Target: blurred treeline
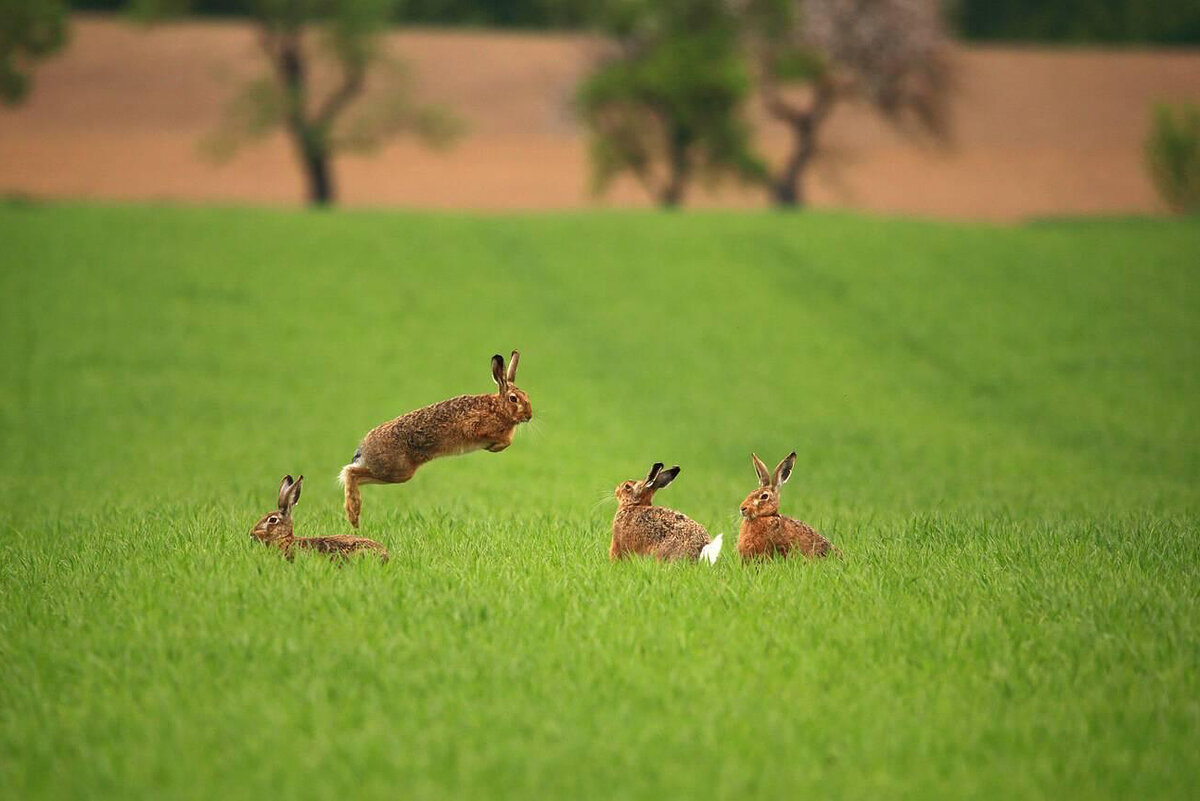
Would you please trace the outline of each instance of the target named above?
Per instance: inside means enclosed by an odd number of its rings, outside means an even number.
[[[959,36],[968,40],[1099,43],[1200,44],[1200,0],[952,0],[946,4],[948,23]],[[396,22],[477,27],[571,29],[585,27],[594,16],[594,0],[407,0],[399,9]],[[191,5],[195,13],[217,16],[237,16],[245,13],[246,5],[242,0],[197,0]],[[116,11],[128,6],[127,0],[72,0],[74,9]]]

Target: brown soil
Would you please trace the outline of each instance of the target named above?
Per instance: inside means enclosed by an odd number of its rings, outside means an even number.
[[[1141,149],[1152,103],[1159,99],[1200,101],[1200,52],[1062,51],[971,47],[957,50],[958,88],[953,113],[954,139],[947,149],[904,139],[862,108],[842,107],[834,114],[824,139],[831,145],[814,169],[809,193],[814,205],[943,217],[1008,220],[1040,215],[1163,211],[1144,173]],[[214,128],[224,105],[244,77],[263,69],[250,28],[238,23],[184,23],[144,29],[109,18],[76,17],[73,41],[64,54],[39,68],[33,98],[20,109],[0,111],[0,192],[52,197],[294,204],[303,197],[303,186],[287,141],[280,134],[242,149],[232,161],[220,166],[202,156],[197,143]],[[601,43],[589,37],[421,30],[394,34],[388,45],[410,63],[423,95],[453,110],[468,126],[468,135],[449,151],[433,152],[400,138],[372,156],[345,156],[337,161],[336,178],[345,204],[493,210],[647,205],[648,197],[633,183],[620,183],[601,201],[589,195],[586,143],[570,109],[573,88],[598,55]],[[764,206],[763,193],[728,185],[711,192],[695,188],[690,205],[733,207]],[[787,142],[782,130],[763,121],[763,148],[776,155]]]

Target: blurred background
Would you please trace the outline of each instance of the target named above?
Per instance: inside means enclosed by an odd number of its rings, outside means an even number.
[[[398,787],[419,798],[752,798],[1193,799],[1200,781],[1200,280],[1200,215],[1200,182],[1200,0],[352,0],[0,0],[0,616],[0,798],[394,798]],[[281,563],[247,535],[286,473],[307,475],[297,534],[349,533],[336,475],[371,426],[456,393],[491,391],[489,356],[515,348],[536,416],[508,452],[441,460],[404,486],[367,488],[361,533],[387,545],[393,561]],[[608,561],[614,486],[661,459],[686,471],[660,500],[724,536],[726,554],[713,570]],[[737,505],[754,486],[750,450],[775,463],[794,448],[802,455],[783,505],[843,548],[846,559],[745,567],[736,557]]]
[[[10,197],[297,205],[305,203],[477,210],[549,210],[606,206],[835,207],[908,215],[1005,221],[1055,215],[1186,213],[1199,203],[1200,4],[1193,0],[962,0],[942,4],[917,0],[362,0],[75,0],[0,0],[0,193]]]

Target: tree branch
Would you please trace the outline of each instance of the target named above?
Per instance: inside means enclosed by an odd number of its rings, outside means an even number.
[[[288,126],[298,138],[303,139],[307,136],[308,123],[305,117],[306,68],[302,50],[299,31],[294,29],[280,30],[264,26],[260,35],[260,41],[272,64],[283,90],[286,117]]]
[[[763,103],[768,114],[794,127],[812,122],[818,124],[826,116],[837,99],[844,95],[854,94],[854,87],[846,81],[827,71],[818,72],[806,81],[813,86],[812,98],[805,108],[784,99],[776,73],[778,66],[776,60],[779,54],[770,52],[764,44],[755,59],[759,78],[758,82]]]
[[[323,128],[329,126],[361,92],[365,83],[365,65],[360,61],[356,60],[352,62],[342,61],[343,70],[341,83],[337,88],[325,101],[314,117],[315,124]]]
[[[785,101],[779,91],[778,84],[772,75],[770,67],[764,64],[761,68],[761,89],[764,106],[769,114],[779,120],[794,126],[801,125],[809,110],[792,107]]]
[[[814,82],[813,100],[808,112],[811,121],[814,126],[819,125],[831,111],[838,97],[838,92],[833,80],[827,77],[821,77]]]

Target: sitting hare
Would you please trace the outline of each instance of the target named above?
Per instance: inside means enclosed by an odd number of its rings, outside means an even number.
[[[413,411],[380,425],[368,432],[355,452],[351,463],[342,468],[339,478],[344,487],[346,515],[351,525],[358,528],[361,509],[360,484],[408,482],[420,466],[436,458],[482,450],[499,453],[511,445],[516,425],[532,420],[532,409],[527,395],[513,384],[519,361],[519,352],[514,350],[506,370],[503,357],[499,355],[492,356],[492,376],[498,386],[498,393],[459,396]]]
[[[755,453],[752,457],[761,487],[748,495],[739,508],[742,516],[737,543],[738,553],[745,559],[779,556],[787,556],[793,552],[799,552],[810,558],[827,556],[831,551],[839,553],[826,539],[806,523],[779,514],[779,487],[790,478],[797,454],[793,452],[778,464],[773,474],[769,474],[766,466]]]
[[[721,536],[711,542],[705,529],[687,516],[668,508],[651,506],[653,494],[674,480],[680,471],[678,465],[664,471],[662,463],[655,463],[643,481],[630,480],[619,484],[614,491],[619,505],[613,521],[610,559],[617,560],[628,554],[650,555],[662,560],[689,559],[715,563],[721,549]]]
[[[291,510],[300,498],[303,475],[294,481],[288,474],[282,479],[278,496],[278,510],[264,515],[251,530],[251,535],[265,544],[279,548],[290,561],[294,556],[294,548],[308,549],[326,554],[338,561],[352,554],[365,551],[373,552],[385,563],[389,557],[386,548],[379,543],[366,538],[344,535],[307,538],[294,538]]]

